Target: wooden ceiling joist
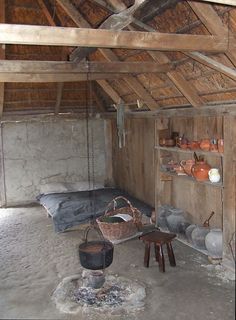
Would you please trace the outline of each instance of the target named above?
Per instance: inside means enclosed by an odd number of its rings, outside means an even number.
[[[33,83],[48,82],[74,82],[96,80],[101,80],[108,79],[112,80],[122,78],[123,80],[124,75],[122,74],[115,74],[99,73],[95,74],[95,73],[91,74],[85,73],[50,73],[44,73],[40,74],[36,73],[1,73],[0,71],[0,83],[3,82],[24,82],[28,83],[33,82]]]
[[[149,109],[154,110],[158,108],[158,105],[151,95],[144,87],[135,77],[129,76],[128,78],[124,78],[124,80],[130,88],[136,87],[134,88],[139,88],[142,90],[140,91],[136,91],[137,96],[147,101],[146,103]],[[77,21],[75,19],[74,21],[78,27],[82,28],[88,25],[88,21],[84,19],[78,10],[71,4],[69,10],[66,11],[69,15],[74,13],[72,12],[77,11],[81,19]],[[108,49],[99,49],[100,52],[107,61],[112,62],[118,62],[119,60],[118,58],[112,50]],[[106,91],[106,87],[107,86],[103,85],[105,92],[109,95],[109,90]],[[56,0],[60,3],[62,0]],[[108,87],[112,87],[108,84],[107,82]],[[68,0],[63,0],[64,1],[68,2]],[[120,96],[118,100],[121,100]],[[111,96],[114,97],[113,93]],[[113,101],[117,103],[117,102],[113,100]]]
[[[200,35],[163,33],[155,32],[125,31],[119,31],[98,29],[78,28],[70,28],[26,25],[6,24],[0,24],[0,43],[7,44],[38,45],[73,46],[111,48],[141,49],[148,50],[175,51],[198,51],[225,52],[228,48],[228,39],[216,36]]]
[[[164,64],[159,64],[155,62],[145,62],[141,63],[137,62],[122,62],[118,61],[110,62],[83,62],[79,63],[54,61],[36,61],[14,60],[6,61],[0,61],[0,73],[33,73],[31,74],[39,73],[37,74],[46,73],[104,73],[104,71],[107,73],[152,73],[167,72],[174,69],[174,64],[170,63]]]
[[[137,1],[130,7],[127,9],[123,3],[120,5],[118,10],[119,12],[111,15],[100,25],[98,29],[121,30],[130,25],[134,20],[134,14],[136,10],[143,6],[142,5],[151,0],[141,0]],[[80,12],[76,10],[76,16],[74,13],[75,10],[71,4],[69,0],[58,0],[58,1],[66,12],[67,12],[76,24],[79,25],[81,24],[82,16]],[[91,53],[97,49],[95,48],[82,48],[78,47],[72,52],[70,56],[70,60],[75,61],[80,61]],[[86,20],[82,27],[84,28],[91,27]]]

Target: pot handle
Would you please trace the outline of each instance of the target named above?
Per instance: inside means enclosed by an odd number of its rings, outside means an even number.
[[[192,177],[196,177],[194,175],[194,165],[193,167],[192,165],[191,170]]]
[[[188,173],[186,171],[184,166],[186,165],[186,160],[181,160],[179,164],[180,164],[180,165],[183,169],[183,170],[188,176]]]
[[[90,230],[94,230],[98,233],[96,234],[99,234],[100,239],[105,240],[105,239],[100,229],[94,226],[89,226],[85,229],[84,234],[82,239],[86,244],[88,241],[88,234]]]

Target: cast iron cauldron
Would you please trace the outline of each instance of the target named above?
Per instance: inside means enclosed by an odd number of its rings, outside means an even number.
[[[85,231],[85,239],[83,243],[79,245],[79,256],[80,262],[83,267],[87,269],[94,270],[99,270],[104,269],[111,265],[111,264],[113,260],[113,254],[114,248],[113,244],[109,241],[108,241],[103,238],[103,240],[91,241],[87,240],[88,236],[88,232],[92,229],[89,226]],[[98,229],[95,229],[100,235],[101,233]]]

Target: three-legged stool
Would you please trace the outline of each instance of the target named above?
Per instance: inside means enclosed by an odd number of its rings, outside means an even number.
[[[163,251],[163,245],[165,244],[167,248],[167,251],[169,259],[170,265],[174,267],[176,264],[175,258],[171,242],[176,236],[176,234],[162,232],[157,230],[154,231],[144,235],[140,236],[140,239],[144,241],[145,245],[144,266],[148,268],[149,267],[150,253],[150,247],[153,242],[154,245],[156,261],[158,262],[160,271],[165,272],[165,261]]]

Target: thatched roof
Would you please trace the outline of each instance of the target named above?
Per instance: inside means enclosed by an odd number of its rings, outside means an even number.
[[[153,110],[165,108],[189,106],[195,108],[203,108],[209,105],[232,104],[236,102],[236,50],[235,46],[236,24],[236,7],[231,5],[231,0],[202,1],[148,0],[103,0],[2,0],[0,6],[0,20],[4,28],[0,30],[0,43],[6,43],[0,50],[0,110],[2,114],[73,113],[83,113],[88,105],[98,112],[108,112],[115,111],[114,104],[123,102],[133,110]],[[38,29],[31,28],[33,40],[28,41],[27,34],[30,25],[62,27],[66,27],[65,33],[71,30],[70,34],[59,41],[55,31],[55,38],[50,36],[50,31],[42,28],[42,37],[37,37]],[[84,28],[122,30],[111,34],[87,32],[79,34],[80,40],[91,48],[76,48],[72,38],[72,28]],[[42,64],[24,65],[22,61],[47,61],[68,62],[64,64]],[[8,60],[17,60],[16,64],[7,64]],[[16,29],[17,25],[24,25],[25,29]],[[96,49],[96,41],[104,47]],[[6,24],[13,24],[15,29],[11,29]],[[153,37],[153,41],[147,36],[148,32]],[[127,62],[121,66],[118,61]],[[94,62],[108,62],[105,64],[99,64]],[[191,35],[185,39],[184,34]],[[217,4],[219,2],[230,4]],[[126,37],[127,31],[131,33]],[[47,43],[42,45],[43,40]],[[40,45],[36,45],[38,40]]]

